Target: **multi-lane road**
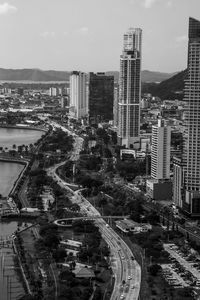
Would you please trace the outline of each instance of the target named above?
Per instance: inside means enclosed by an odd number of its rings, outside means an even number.
[[[135,300],[139,298],[140,285],[141,279],[141,269],[139,265],[135,259],[133,254],[131,250],[128,246],[120,237],[102,218],[95,219],[95,224],[98,226],[103,238],[104,238],[108,245],[110,249],[111,265],[115,279],[113,291],[110,300],[118,300],[122,299],[131,300]],[[100,213],[92,206],[90,202],[81,195],[80,191],[75,192],[69,188],[66,184],[56,173],[56,169],[64,163],[63,162],[52,167],[47,170],[49,176],[53,177],[53,178],[61,187],[66,189],[71,192],[71,202],[79,204],[81,211],[84,215],[93,216],[100,216]],[[72,160],[77,160],[82,147],[83,139],[79,137],[74,134],[74,151],[71,157]],[[54,122],[51,125],[69,132],[66,128]]]

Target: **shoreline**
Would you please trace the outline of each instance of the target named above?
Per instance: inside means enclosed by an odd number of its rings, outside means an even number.
[[[13,193],[14,194],[19,182],[21,178],[24,174],[24,173],[28,167],[30,162],[28,161],[23,160],[23,161],[21,160],[5,158],[5,159],[1,157],[0,158],[0,162],[11,163],[22,165],[24,166],[23,168],[16,178],[13,184],[11,185],[10,190],[6,196],[5,197],[7,198],[12,197]]]
[[[0,128],[16,129],[21,129],[30,130],[41,131],[46,132],[49,130],[47,129],[37,127],[36,129],[36,127],[32,127],[27,125],[28,126],[22,126],[10,125],[0,124]]]
[[[30,162],[30,160],[22,159],[7,157],[1,157],[0,155],[0,161],[4,162],[13,163],[24,165],[24,167],[17,177],[14,183],[13,183],[11,188],[7,196],[5,197],[10,197],[15,194],[15,190],[16,190],[20,181],[20,180],[23,176],[29,166]],[[31,127],[23,127],[22,125],[23,129],[31,130],[35,130],[42,131],[46,133],[48,132],[48,129],[38,129],[40,128],[34,129],[36,128],[32,129]],[[19,126],[12,126],[0,125],[0,128],[12,128],[19,129]],[[38,138],[37,141],[39,140]]]
[[[25,165],[29,163],[29,161],[27,160],[28,161],[15,159],[8,158],[4,157],[6,158],[0,157],[0,161],[3,162],[13,163],[18,164]]]
[[[29,165],[29,162],[24,162],[23,165],[24,163],[24,168],[22,170],[19,174],[12,186],[12,187],[8,195],[8,197],[11,197],[14,193],[15,195],[15,191],[18,186],[19,180],[20,182],[21,176],[22,178],[24,174]]]

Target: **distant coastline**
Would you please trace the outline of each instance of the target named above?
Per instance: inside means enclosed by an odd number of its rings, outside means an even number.
[[[12,83],[19,84],[46,84],[46,85],[51,84],[64,84],[69,83],[69,80],[59,80],[43,81],[39,81],[29,80],[25,80],[21,79],[23,80],[0,80],[0,84]]]

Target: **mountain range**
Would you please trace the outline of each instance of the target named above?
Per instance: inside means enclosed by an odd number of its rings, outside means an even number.
[[[182,100],[183,98],[184,81],[186,78],[187,70],[175,73],[169,73],[157,72],[146,70],[141,71],[142,83],[142,93],[150,93],[154,96],[159,96],[162,100],[169,99],[178,99]],[[51,84],[51,82],[58,82],[65,81],[63,82],[69,81],[70,71],[58,71],[50,70],[46,71],[38,69],[8,69],[0,68],[0,81],[30,82],[36,82],[40,83],[45,82]],[[113,75],[115,79],[115,82],[118,82],[119,76],[119,71],[107,71],[105,75]]]
[[[38,69],[8,69],[0,68],[0,81],[38,81],[36,82],[45,81],[67,81],[69,80],[70,72],[68,71],[58,71],[50,70],[46,71]],[[169,73],[157,72],[145,70],[143,70],[141,75],[142,79],[142,82],[160,82],[169,78],[173,76],[176,73]],[[104,72],[108,75],[113,75],[115,79],[115,81],[117,81],[119,77],[119,72],[115,71],[107,71],[109,72]]]

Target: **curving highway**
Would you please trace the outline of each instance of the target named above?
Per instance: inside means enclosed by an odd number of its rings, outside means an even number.
[[[128,246],[112,228],[101,218],[97,218],[94,223],[98,226],[103,238],[104,238],[108,245],[110,249],[111,265],[115,279],[113,291],[110,300],[118,300],[122,299],[131,300],[137,300],[139,296],[141,277],[141,269],[139,265],[133,257],[133,254],[131,250]],[[96,216],[101,216],[99,212],[92,206],[90,202],[81,195],[80,191],[74,191],[67,186],[65,181],[62,180],[56,173],[56,169],[60,166],[66,162],[62,162],[48,169],[47,170],[48,175],[52,177],[63,188],[71,192],[71,202],[79,204],[82,213],[88,215],[89,217]],[[74,135],[75,139],[74,146],[74,151],[71,157],[72,160],[77,160],[79,157],[79,153],[82,147],[83,139]],[[52,126],[63,129],[65,131],[69,132],[66,128],[54,122],[50,122]]]

